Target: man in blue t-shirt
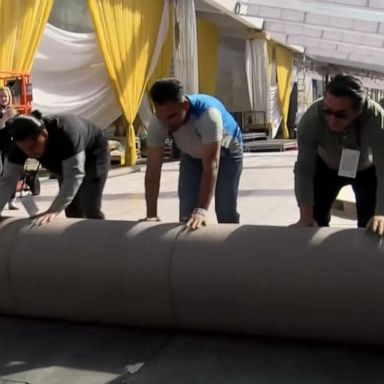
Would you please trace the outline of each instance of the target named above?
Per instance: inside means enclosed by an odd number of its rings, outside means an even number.
[[[165,139],[170,136],[181,151],[180,173],[179,178],[180,222],[186,222],[189,228],[196,229],[206,224],[206,214],[213,196],[215,194],[215,207],[218,223],[239,223],[239,215],[237,211],[237,196],[243,160],[243,146],[240,128],[232,116],[220,101],[213,97],[201,94],[193,95],[185,95],[182,84],[176,79],[163,79],[155,82],[150,91],[151,98],[155,106],[156,114],[149,127],[147,140],[148,150],[148,157],[145,181],[145,192],[147,208],[147,215],[146,220],[159,220],[157,214],[157,201],[158,197]]]

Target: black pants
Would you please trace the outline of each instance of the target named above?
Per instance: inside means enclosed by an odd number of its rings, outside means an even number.
[[[374,165],[364,171],[357,172],[355,179],[338,176],[338,171],[329,168],[322,159],[318,157],[314,182],[314,205],[313,210],[314,218],[319,226],[329,226],[331,208],[341,188],[347,185],[351,185],[355,194],[356,200],[356,206],[358,222],[358,227],[365,227],[370,219],[374,214],[376,202],[377,179]]]
[[[33,196],[34,195],[35,196],[40,195],[40,183],[38,175],[38,171],[25,171],[24,178],[26,183],[30,189]]]
[[[87,161],[85,167],[86,174],[80,187],[75,197],[69,206],[65,210],[66,217],[73,218],[104,219],[105,215],[101,210],[103,190],[107,179],[110,163],[109,151],[107,147],[99,154],[102,158],[98,158],[97,161]],[[62,182],[62,178],[58,176],[59,187]]]
[[[0,177],[2,176],[4,169],[6,158],[6,154],[0,151]],[[16,196],[16,187],[14,191],[13,191],[9,201],[10,203]]]

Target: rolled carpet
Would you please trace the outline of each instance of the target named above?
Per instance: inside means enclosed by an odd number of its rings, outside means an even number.
[[[273,227],[245,225],[211,225],[194,232],[186,231],[179,224],[143,223],[123,221],[75,220],[66,219],[36,228],[30,228],[28,220],[6,220],[0,223],[0,313],[69,320],[102,322],[138,326],[177,328],[332,341],[384,344],[384,247],[380,237],[359,229]]]

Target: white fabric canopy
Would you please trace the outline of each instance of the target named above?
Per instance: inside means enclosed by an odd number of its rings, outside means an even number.
[[[95,34],[77,33],[69,32],[47,24],[42,40],[35,59],[32,71],[33,91],[33,107],[46,114],[61,113],[72,113],[89,119],[103,129],[115,121],[121,114],[120,107],[107,75],[105,67],[99,49]]]
[[[287,45],[300,47],[301,52],[305,51],[306,56],[325,63],[358,68],[364,71],[378,71],[384,74],[384,0],[292,0],[288,1],[274,0],[237,0],[236,10],[263,25],[263,30],[270,35],[272,39]],[[240,7],[244,4],[248,7]]]
[[[197,30],[196,23],[196,14],[194,0],[184,1],[186,0],[175,0],[176,8],[174,46],[174,65],[175,77],[182,82],[186,93],[198,93],[199,89],[198,64]]]
[[[314,93],[313,86],[313,79],[311,75],[311,74],[306,72],[304,76],[304,80],[305,98],[305,104],[306,106],[310,106],[313,102],[314,100],[313,91]]]
[[[252,109],[256,111],[265,111],[266,115],[266,121],[269,122],[271,117],[270,109],[270,87],[268,79],[269,77],[269,70],[267,46],[266,40],[261,39],[246,40],[245,55],[245,65],[250,103]]]
[[[278,88],[276,85],[270,87],[270,115],[271,129],[271,133],[270,131],[271,138],[275,138],[279,128],[282,120],[282,116],[279,98]]]
[[[54,0],[52,9],[49,18],[48,23],[64,30],[79,33],[90,33],[94,32],[94,27],[90,15],[88,5],[88,0]]]
[[[229,111],[234,112],[248,111],[252,109],[250,104],[249,95],[247,89],[247,78],[245,70],[245,40],[240,38],[236,38],[225,36],[219,36],[217,79],[216,96],[222,101]]]

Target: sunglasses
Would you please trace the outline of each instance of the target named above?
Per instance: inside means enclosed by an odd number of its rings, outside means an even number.
[[[343,111],[334,111],[330,109],[325,108],[323,111],[324,115],[329,116],[329,117],[333,115],[336,119],[347,119],[348,117],[348,116],[347,112]]]

